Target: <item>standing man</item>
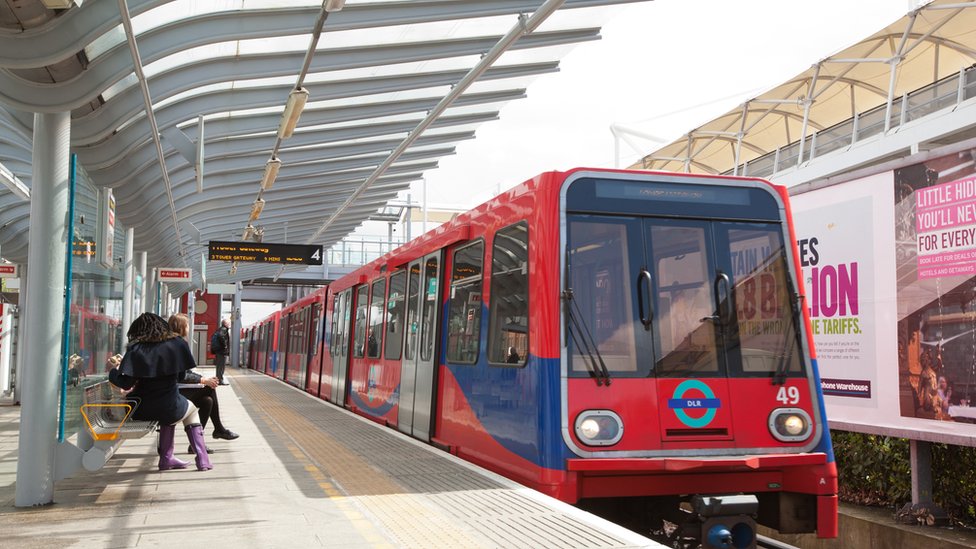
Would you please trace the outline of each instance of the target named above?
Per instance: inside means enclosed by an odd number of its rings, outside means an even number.
[[[224,372],[228,355],[230,350],[230,339],[229,335],[230,319],[224,317],[221,322],[221,326],[215,331],[211,339],[211,351],[215,356],[214,365],[215,363],[216,375],[220,385],[229,385],[224,378]]]

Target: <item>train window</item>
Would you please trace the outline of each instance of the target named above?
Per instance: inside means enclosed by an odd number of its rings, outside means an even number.
[[[400,271],[390,276],[390,290],[386,305],[386,343],[384,355],[387,360],[400,360],[404,330],[404,313],[406,301],[405,294],[406,271]]]
[[[329,342],[330,348],[330,354],[333,356],[337,355],[340,343],[339,336],[340,331],[338,322],[340,309],[341,294],[337,294],[333,296],[333,311],[332,318],[331,341]]]
[[[424,295],[423,304],[423,324],[420,335],[421,339],[421,360],[428,361],[432,359],[434,350],[436,309],[438,305],[438,297],[439,293],[438,280],[439,265],[438,258],[432,257],[426,261],[424,268],[424,281],[422,287]]]
[[[800,374],[803,370],[793,304],[781,229],[778,225],[731,223],[720,223],[718,233],[725,236],[719,242],[727,242],[732,263],[733,287],[733,299],[741,359],[741,368],[744,375]]]
[[[459,249],[454,252],[451,282],[451,298],[448,316],[447,358],[449,362],[474,364],[478,360],[479,348],[482,300],[482,279],[484,248],[484,242],[480,241]]]
[[[286,315],[283,315],[279,322],[278,339],[277,337],[278,346],[277,350],[279,354],[279,367],[283,366],[286,357],[288,342],[288,327],[290,323],[290,314]]]
[[[363,357],[365,353],[365,348],[367,325],[367,312],[368,304],[367,299],[368,287],[364,285],[357,290],[356,299],[356,311],[354,341],[353,356],[357,358]]]
[[[351,322],[352,314],[352,293],[346,293],[342,301],[342,306],[340,319],[341,323],[340,332],[341,345],[339,354],[344,356],[348,355],[349,343],[352,336],[351,332],[352,326]]]
[[[711,290],[713,274],[709,269],[705,226],[672,226],[656,225],[651,228],[651,239],[654,249],[651,263],[658,278],[658,289],[656,317],[660,335],[661,353],[657,366],[659,375],[716,374],[720,368],[716,337],[715,322],[707,320],[715,314]]]
[[[651,372],[652,354],[644,328],[639,321],[638,301],[636,297],[636,275],[644,261],[640,220],[605,216],[571,215],[567,217],[568,252],[567,257],[567,289],[572,291],[572,301],[567,304],[567,329],[566,338],[572,376],[596,375],[594,369],[598,357],[610,372],[614,376],[643,376]]]
[[[371,358],[380,358],[383,341],[383,324],[385,307],[386,283],[386,278],[375,281],[372,285],[371,292],[371,298],[369,310],[369,324],[366,348],[367,356]]]
[[[525,365],[528,349],[528,226],[524,221],[498,231],[494,238],[492,250],[489,315],[488,358],[490,362],[498,364]]]
[[[405,358],[409,360],[413,360],[415,356],[415,350],[417,343],[418,321],[418,299],[420,291],[420,264],[414,264],[409,269],[407,319],[406,320],[407,334],[405,346]]]

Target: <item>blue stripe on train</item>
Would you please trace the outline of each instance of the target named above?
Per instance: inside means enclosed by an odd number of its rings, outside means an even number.
[[[374,416],[379,417],[385,416],[397,403],[400,388],[398,384],[389,400],[382,401],[377,404],[371,404],[362,398],[356,391],[349,391],[350,398],[357,408]]]
[[[559,359],[542,359],[529,355],[525,367],[490,366],[484,359],[473,365],[448,365],[475,416],[490,436],[507,450],[541,467],[552,469],[563,469],[570,454],[561,437],[559,374]]]

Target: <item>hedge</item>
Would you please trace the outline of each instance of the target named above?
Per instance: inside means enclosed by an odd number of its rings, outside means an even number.
[[[831,431],[838,468],[840,500],[846,502],[862,505],[884,506],[895,509],[911,502],[911,474],[909,441],[904,439],[842,431]],[[976,448],[933,443],[931,447],[932,461],[933,501],[947,513],[951,522],[959,526],[976,527]]]

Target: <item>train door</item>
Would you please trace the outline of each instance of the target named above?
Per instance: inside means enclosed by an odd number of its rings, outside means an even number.
[[[339,331],[339,341],[335,343],[336,347],[333,369],[333,377],[331,401],[337,405],[344,406],[348,389],[348,377],[350,356],[349,337],[352,332],[351,319],[351,312],[353,308],[352,298],[353,292],[351,288],[339,294],[340,308],[338,318],[340,322]]]
[[[430,440],[435,400],[437,361],[437,331],[440,309],[438,296],[441,283],[441,252],[436,252],[410,264],[408,270],[406,324],[406,344],[402,363],[400,405],[398,427],[403,432],[425,441]]]
[[[399,415],[398,413],[398,427],[400,431],[409,434],[413,433],[414,408],[417,362],[418,357],[417,348],[419,329],[420,305],[419,296],[420,292],[422,259],[409,264],[406,298],[405,344],[403,357],[401,363]]]

